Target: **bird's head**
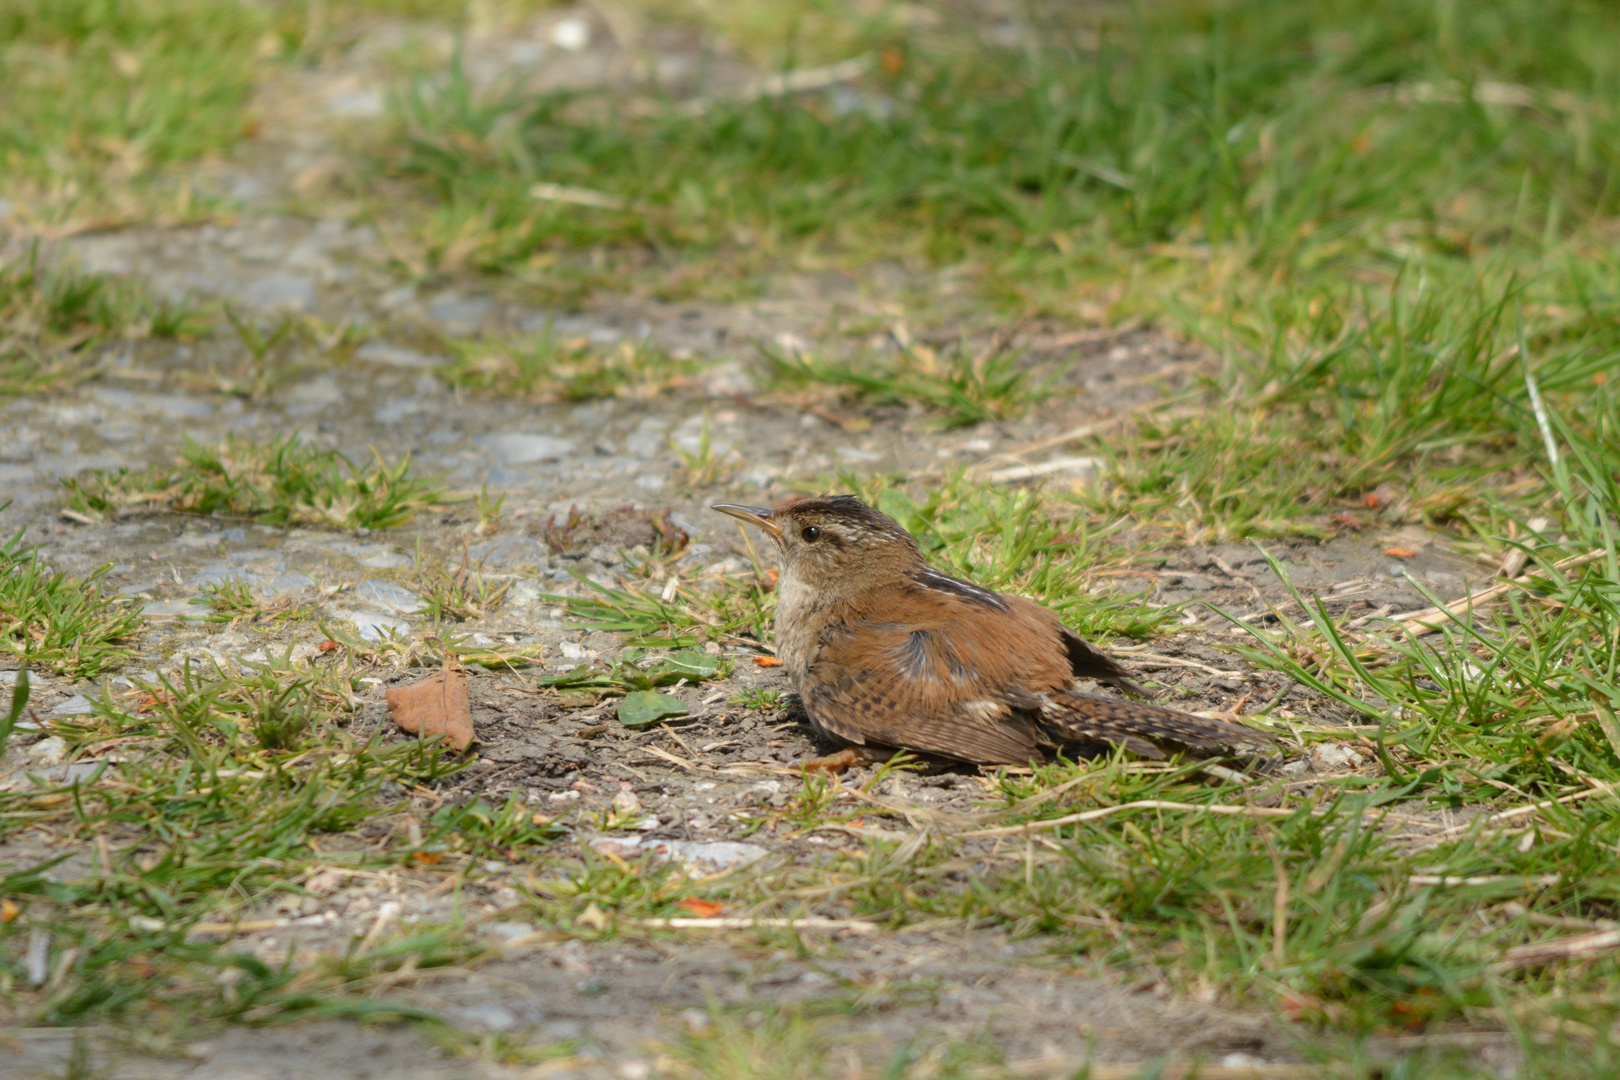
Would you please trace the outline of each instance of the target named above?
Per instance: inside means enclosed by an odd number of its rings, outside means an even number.
[[[783,577],[793,577],[813,587],[835,588],[846,582],[867,585],[912,571],[922,561],[915,541],[899,523],[850,495],[828,495],[782,503],[774,508],[718,503],[712,508],[759,527],[769,536],[781,554]]]

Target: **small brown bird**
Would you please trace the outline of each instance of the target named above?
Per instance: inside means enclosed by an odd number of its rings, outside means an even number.
[[[1163,756],[1152,739],[1207,752],[1246,743],[1269,742],[1269,736],[1232,724],[1195,717],[1172,709],[1080,692],[1075,680],[1089,678],[1136,690],[1119,663],[1069,630],[1055,613],[1025,598],[1003,595],[943,573],[926,564],[913,538],[896,521],[847,494],[784,503],[774,509],[733,504],[712,507],[765,530],[782,555],[776,619],[777,653],[815,726],[836,739],[870,751],[902,749],[978,764],[1026,764],[1043,759],[1045,749],[1064,743],[1103,739],[1155,758]]]

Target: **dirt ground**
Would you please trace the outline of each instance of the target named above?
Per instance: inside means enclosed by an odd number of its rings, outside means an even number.
[[[690,579],[747,557],[734,524],[705,507],[721,491],[686,488],[676,447],[694,448],[706,422],[717,454],[738,454],[730,496],[765,504],[789,495],[791,483],[842,469],[928,477],[953,464],[995,466],[1062,455],[1062,447],[1009,456],[1056,433],[1191,389],[1216,357],[1146,330],[1076,333],[1060,325],[1026,324],[1018,343],[1063,369],[1064,389],[1026,419],[942,432],[906,409],[867,411],[868,429],[760,392],[759,348],[798,341],[843,347],[849,325],[890,324],[896,296],[920,284],[902,273],[782,279],[761,299],[731,306],[610,296],[573,310],[536,307],[473,278],[428,290],[400,284],[378,229],[351,223],[343,206],[290,214],[289,198],[342,166],[341,135],[369,115],[374,72],[361,48],[339,65],[288,74],[266,93],[264,133],[212,179],[237,191],[243,210],[229,222],[182,228],[139,227],[56,240],[48,256],[139,279],[159,294],[208,296],[261,312],[286,310],[371,328],[358,349],[304,347],[289,381],[258,401],[209,389],[242,360],[225,339],[113,345],[98,380],[77,389],[0,405],[0,533],[25,525],[56,567],[81,573],[111,562],[110,587],[143,600],[148,619],[131,671],[172,673],[189,658],[250,659],[288,648],[308,656],[325,635],[182,621],[199,585],[239,578],[268,593],[351,586],[324,601],[327,616],[419,633],[423,623],[389,592],[417,559],[457,559],[471,528],[466,506],[371,536],[153,515],[91,525],[62,518],[60,481],[92,468],[140,467],[172,457],[183,439],[266,438],[296,429],[357,459],[403,455],[456,490],[505,492],[503,530],[468,542],[490,575],[512,582],[506,604],[473,630],[495,642],[539,647],[548,671],[617,655],[617,640],[571,626],[550,594],[578,593],[573,571],[613,583],[625,556],[608,541],[559,552],[546,542],[542,523],[575,509],[598,516],[628,505],[667,518],[691,538],[675,569]],[[1,1031],[0,1078],[64,1074],[78,1038],[98,1077],[230,1077],[649,1076],[648,1046],[705,1020],[708,1001],[747,1007],[827,1000],[827,1024],[862,1062],[960,1040],[980,1042],[1027,1073],[1067,1071],[1081,1061],[1146,1062],[1167,1053],[1231,1066],[1300,1060],[1300,1034],[1277,1019],[1174,997],[1163,984],[1123,985],[1078,973],[1076,960],[992,931],[806,931],[802,946],[757,932],[657,933],[591,946],[525,922],[517,900],[527,867],[488,861],[453,892],[430,869],[331,876],[300,904],[249,913],[232,946],[266,957],[338,947],[385,921],[465,920],[498,951],[487,963],[402,987],[399,994],[473,1033],[567,1041],[573,1053],[522,1071],[445,1056],[419,1029],[322,1021],[204,1033],[195,1043],[143,1048],[125,1032]],[[802,782],[794,764],[826,750],[793,711],[761,712],[727,704],[740,688],[787,688],[784,677],[750,663],[751,650],[726,645],[737,666],[730,680],[680,689],[691,715],[642,732],[612,724],[608,705],[566,706],[534,689],[533,672],[477,673],[472,684],[478,762],[434,792],[443,801],[523,799],[572,831],[566,842],[631,856],[652,848],[707,873],[765,860],[814,860],[851,839],[847,833],[755,829],[750,811],[783,805]],[[542,328],[605,343],[641,340],[713,361],[685,388],[653,400],[544,405],[454,393],[432,374],[440,336]],[[1443,596],[1460,595],[1479,572],[1417,533],[1345,530],[1333,540],[1269,542],[1300,589],[1366,615],[1426,607],[1412,579]],[[1118,651],[1164,700],[1191,711],[1272,708],[1333,726],[1352,719],[1231,652],[1239,633],[1195,602],[1177,634]],[[1253,545],[1184,548],[1139,578],[1155,602],[1202,601],[1257,618],[1288,597]],[[989,780],[964,769],[884,780],[876,797],[942,815],[983,813]],[[0,768],[0,784],[72,775],[39,733],[19,732]],[[1309,776],[1373,768],[1366,748],[1349,741],[1281,755],[1270,767]],[[100,686],[41,676],[32,705],[40,716],[82,713]],[[385,689],[424,674],[410,669],[378,673],[353,724],[361,734],[386,725]],[[590,825],[627,792],[651,818],[642,832],[605,834]],[[26,833],[0,847],[0,863],[23,866],[46,851]],[[964,302],[954,327],[982,335],[988,318]],[[64,879],[90,871],[92,852],[78,852],[53,872]],[[1481,1045],[1481,1061],[1511,1067],[1512,1048]],[[606,34],[601,69],[616,61]]]

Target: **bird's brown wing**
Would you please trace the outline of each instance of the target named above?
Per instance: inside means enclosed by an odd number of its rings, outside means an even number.
[[[969,591],[929,587],[869,595],[867,607],[829,628],[800,688],[807,711],[829,733],[857,744],[882,744],[983,763],[1025,763],[1040,758],[1042,747],[1061,741],[1095,739],[1117,743],[1149,756],[1161,756],[1151,739],[1205,751],[1268,739],[1250,729],[1157,706],[1076,692],[1075,675],[1128,683],[1118,663],[1067,630],[1053,612],[1020,597],[994,595],[995,605]],[[905,623],[890,621],[897,610],[906,612]]]
[[[956,627],[938,621],[897,623],[861,620],[832,627],[816,660],[810,666],[799,690],[808,714],[828,733],[855,744],[891,746],[979,763],[1024,764],[1041,759],[1041,747],[1049,743],[1028,711],[1014,709],[984,677]]]

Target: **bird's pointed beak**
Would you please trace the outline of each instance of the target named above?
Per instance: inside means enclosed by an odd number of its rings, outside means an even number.
[[[773,511],[769,508],[735,504],[713,504],[711,508],[748,523],[754,524],[776,538],[780,538],[781,530],[773,520]]]

